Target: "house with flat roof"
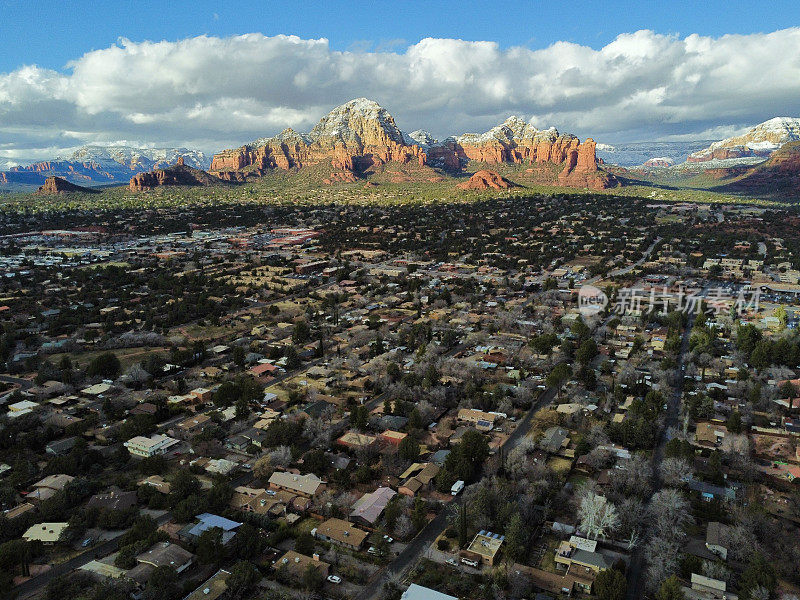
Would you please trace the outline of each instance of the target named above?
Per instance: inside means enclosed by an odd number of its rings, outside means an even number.
[[[562,541],[555,553],[555,558],[556,567],[559,571],[564,573],[565,581],[569,581],[570,591],[574,586],[584,593],[591,594],[594,580],[598,572],[612,567],[603,555],[596,551],[597,545],[596,541],[572,535],[568,541]]]
[[[39,542],[46,545],[51,545],[57,543],[61,538],[64,532],[69,526],[67,522],[55,522],[51,523],[40,523],[32,526],[22,534],[22,539],[29,542]]]
[[[506,537],[487,531],[482,530],[476,534],[472,541],[466,549],[461,551],[460,556],[469,560],[472,560],[488,566],[493,566],[499,558],[502,545]]]
[[[179,440],[160,434],[154,434],[149,438],[142,436],[136,436],[127,441],[123,444],[128,450],[131,455],[146,458],[158,455],[163,455],[171,448],[180,443]]]
[[[227,579],[231,572],[221,569],[204,582],[193,591],[186,596],[183,600],[216,600],[227,591]]]
[[[726,598],[727,583],[724,581],[704,576],[696,573],[692,573],[690,581],[692,590],[703,593],[703,597],[723,599]]]

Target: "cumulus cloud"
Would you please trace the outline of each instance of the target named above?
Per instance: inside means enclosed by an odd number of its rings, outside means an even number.
[[[711,132],[734,131],[775,116],[800,116],[800,27],[765,34],[679,37],[644,31],[623,34],[600,49],[563,41],[537,51],[522,47],[503,49],[495,42],[426,38],[399,53],[391,41],[372,51],[332,51],[327,40],[253,34],[224,38],[204,36],[173,42],[133,42],[124,38],[112,47],[89,52],[71,61],[63,72],[27,65],[0,76],[0,155],[31,150],[121,139],[185,145],[214,150],[274,133],[288,126],[305,131],[333,106],[359,96],[371,97],[387,107],[404,130],[426,128],[439,137],[467,131],[483,131],[514,113],[532,120],[535,124],[611,141],[698,138]]]

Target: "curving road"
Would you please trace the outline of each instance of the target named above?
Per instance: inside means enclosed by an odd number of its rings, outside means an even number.
[[[458,506],[464,502],[463,492],[441,510],[433,520],[428,523],[407,547],[366,586],[357,597],[360,600],[379,600],[384,582],[390,577],[398,575],[402,577],[416,562],[422,558],[426,550],[434,541],[448,526],[447,519],[451,506]],[[534,414],[541,408],[552,401],[556,393],[556,388],[547,388],[537,399],[526,414],[518,423],[517,427],[501,446],[507,452],[516,447],[525,437],[529,433]]]

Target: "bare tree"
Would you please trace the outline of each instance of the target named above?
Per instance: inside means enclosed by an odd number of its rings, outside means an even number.
[[[287,467],[292,461],[292,456],[291,449],[287,446],[279,446],[268,454],[270,464],[274,467]]]
[[[649,512],[654,525],[654,533],[656,537],[660,537],[666,540],[680,540],[685,536],[684,528],[690,518],[689,503],[677,489],[664,489],[653,495],[649,507]]]
[[[581,529],[586,532],[588,536],[597,539],[599,536],[605,538],[610,531],[618,527],[620,521],[615,506],[604,497],[592,492],[584,495],[581,499],[578,514],[581,524]]]
[[[663,460],[659,469],[659,473],[665,485],[672,487],[680,487],[687,481],[693,472],[692,468],[687,461],[681,458],[670,457]]]
[[[414,532],[414,528],[413,524],[411,520],[406,514],[402,514],[398,519],[394,529],[394,533],[401,539],[405,539],[411,536]]]

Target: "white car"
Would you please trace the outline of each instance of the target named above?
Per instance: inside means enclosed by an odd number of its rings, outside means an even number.
[[[394,542],[394,539],[391,537],[387,535],[383,535],[383,539],[388,543],[390,544]]]
[[[333,584],[340,584],[342,581],[341,577],[334,575],[330,575],[327,577],[327,581]]]
[[[448,558],[446,561],[447,564],[452,566],[454,567],[458,567],[458,562],[453,558]]]

